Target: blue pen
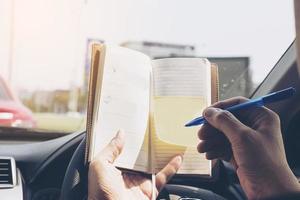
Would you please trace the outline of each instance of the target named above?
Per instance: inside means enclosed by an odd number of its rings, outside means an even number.
[[[239,110],[246,109],[251,107],[256,106],[260,107],[265,105],[271,103],[283,100],[288,98],[294,95],[296,91],[295,88],[291,87],[275,92],[272,93],[255,99],[250,100],[240,104],[235,105],[231,107],[224,109],[230,112],[238,111]],[[202,124],[206,121],[204,117],[198,117],[194,119],[186,124],[184,125],[187,127],[195,126],[198,125]]]

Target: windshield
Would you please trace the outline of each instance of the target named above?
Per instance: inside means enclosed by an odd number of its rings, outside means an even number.
[[[0,101],[4,101],[11,100],[12,98],[11,94],[9,92],[6,83],[5,85],[5,81],[0,78]]]
[[[82,0],[68,1],[64,0],[18,1],[6,1],[0,1],[0,67],[5,89],[0,88],[0,126],[26,127],[41,130],[69,133],[85,129],[85,121],[87,101],[87,90],[88,76],[90,67],[89,62],[90,57],[89,46],[94,41],[120,45],[143,52],[152,58],[171,57],[206,57],[212,62],[219,66],[220,93],[220,99],[225,99],[233,96],[240,95],[248,97],[262,81],[295,38],[293,4],[292,0],[264,0],[241,1],[235,0],[222,1],[212,0],[192,0],[188,1],[176,0],[121,0]],[[14,94],[15,98],[5,97],[10,93]]]

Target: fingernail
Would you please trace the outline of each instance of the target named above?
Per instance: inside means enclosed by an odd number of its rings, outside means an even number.
[[[176,162],[180,164],[182,163],[183,159],[183,155],[178,155],[176,158]]]
[[[206,109],[204,113],[204,116],[208,118],[212,116],[216,111],[216,109],[211,107],[210,107]]]

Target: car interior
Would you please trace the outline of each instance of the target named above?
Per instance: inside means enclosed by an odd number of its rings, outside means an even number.
[[[87,194],[87,166],[84,165],[85,145],[85,131],[73,133],[65,136],[43,139],[44,141],[38,139],[33,143],[18,143],[19,137],[11,137],[10,134],[21,134],[27,129],[13,129],[9,128],[0,130],[6,134],[6,137],[2,138],[3,144],[0,145],[1,158],[0,163],[15,163],[10,158],[14,158],[16,165],[11,164],[11,173],[9,173],[9,178],[13,178],[16,184],[13,188],[5,189],[0,189],[0,195],[9,196],[13,199],[51,200],[58,199],[85,199]],[[300,130],[300,86],[296,60],[296,43],[293,42],[264,80],[254,92],[252,98],[288,87],[294,87],[297,91],[294,97],[285,101],[271,105],[270,108],[279,114],[281,121],[281,125],[288,161],[295,175],[300,177],[300,161],[298,155],[300,150],[298,143],[300,139],[298,133]],[[168,199],[191,198],[207,200],[222,199],[241,200],[246,199],[233,168],[227,163],[223,161],[216,161],[214,168],[215,178],[211,179],[179,176],[175,176],[160,193],[158,199]],[[6,140],[14,142],[5,143]],[[21,139],[26,141],[26,137]]]

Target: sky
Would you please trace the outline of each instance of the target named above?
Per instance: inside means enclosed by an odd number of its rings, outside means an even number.
[[[0,74],[9,82],[15,90],[26,89],[31,91],[39,89],[53,90],[58,89],[67,89],[73,86],[78,86],[82,84],[87,38],[91,38],[104,40],[108,43],[119,44],[126,41],[149,41],[195,45],[198,56],[249,56],[254,81],[258,83],[262,80],[295,38],[293,6],[293,0],[229,0],[223,1],[215,0],[82,0],[0,0]],[[9,76],[9,57],[12,57],[11,80]]]

